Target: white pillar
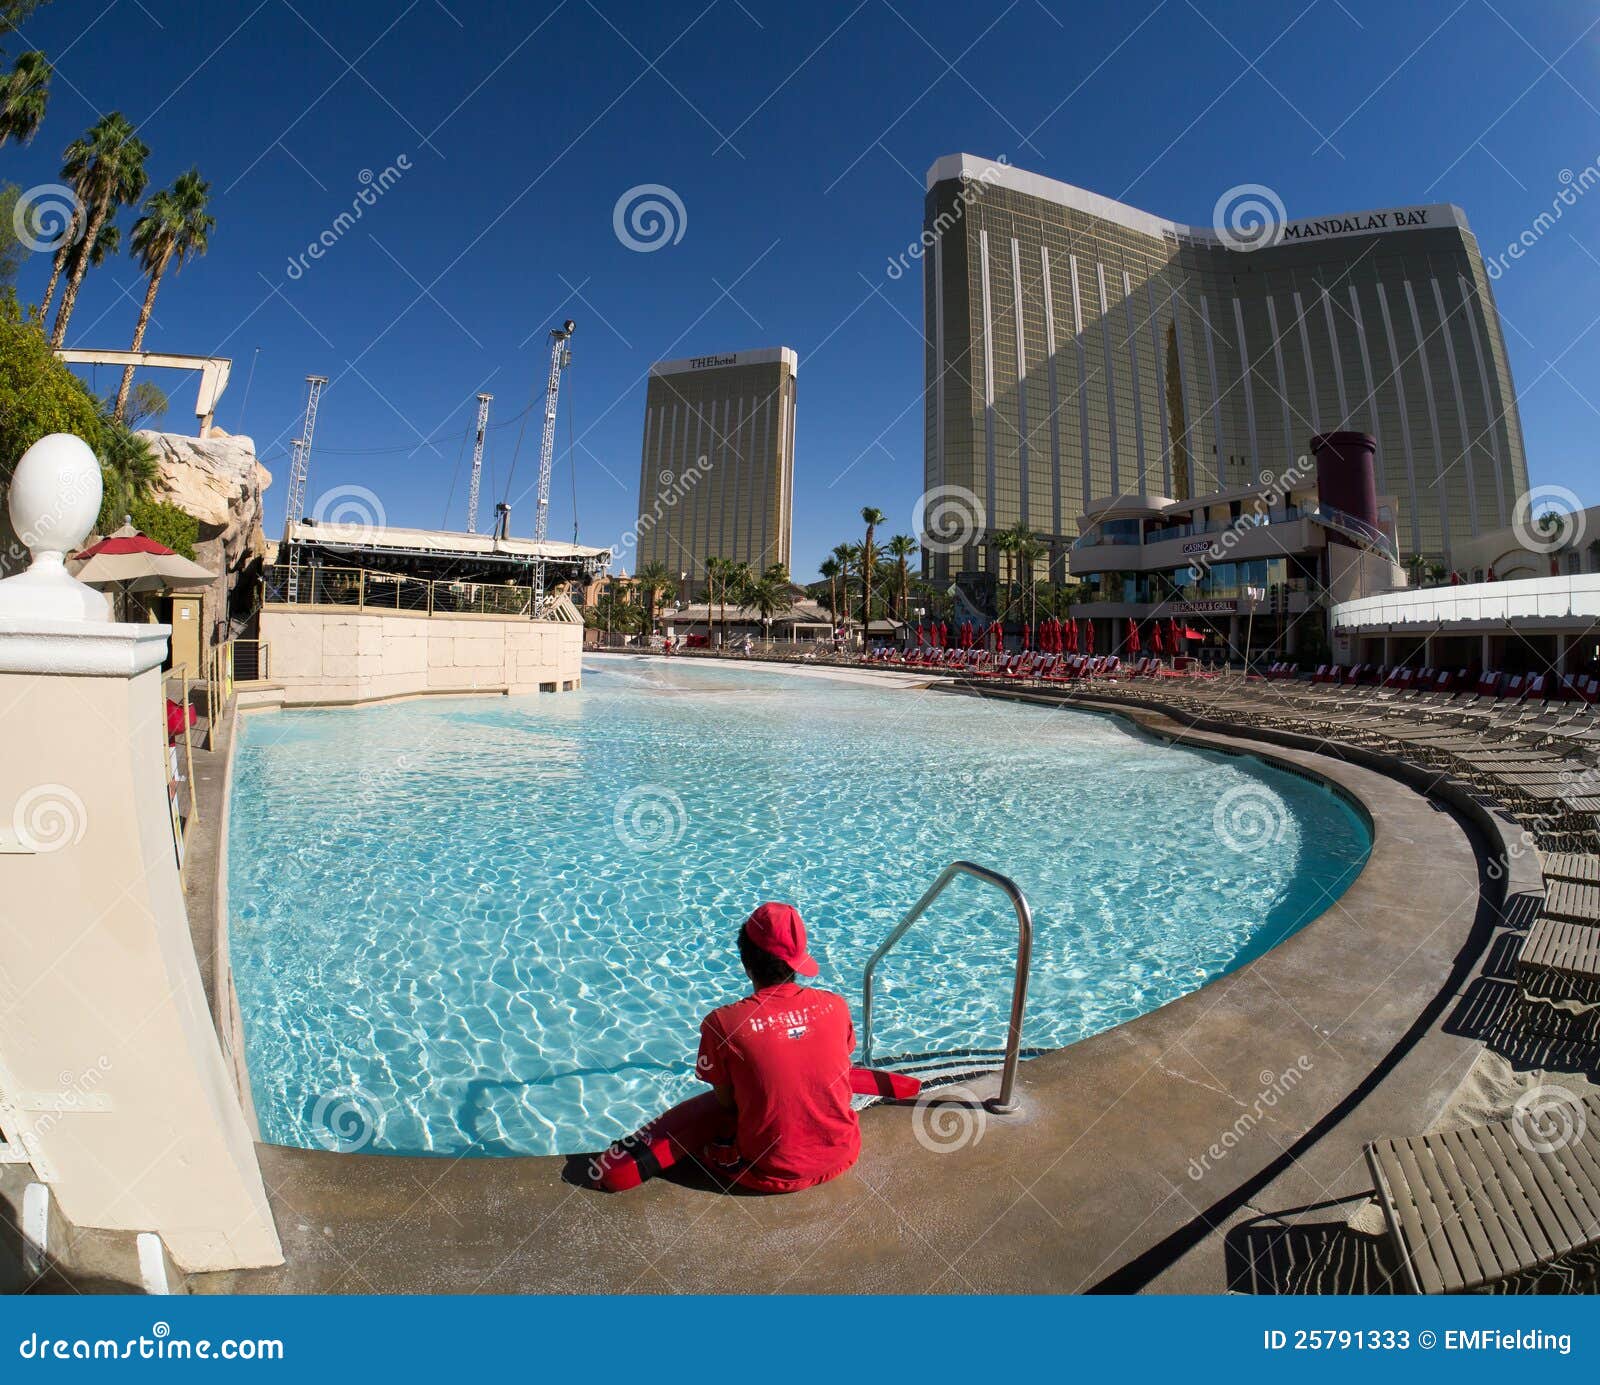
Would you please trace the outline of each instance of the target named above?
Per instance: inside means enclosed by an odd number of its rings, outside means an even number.
[[[1564,674],[1568,671],[1566,665],[1570,644],[1570,636],[1565,633],[1557,633],[1555,637],[1556,652],[1555,669],[1558,674]]]
[[[62,559],[89,531],[100,504],[99,465],[85,443],[54,434],[31,447],[17,468],[10,495],[10,519],[35,556],[30,571],[0,583],[0,714],[5,720],[0,768],[0,1122],[77,1227],[156,1233],[186,1271],[281,1264],[282,1256],[250,1136],[210,1018],[188,927],[169,814],[161,673],[168,627],[112,623],[104,597],[67,576]]]
[[[1480,665],[1482,672],[1489,672],[1494,670],[1491,662],[1492,652],[1491,635],[1484,632],[1481,636]]]

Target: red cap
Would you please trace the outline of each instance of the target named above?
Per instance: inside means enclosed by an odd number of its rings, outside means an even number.
[[[805,926],[798,912],[787,903],[767,902],[759,906],[745,922],[744,929],[751,943],[781,960],[802,975],[810,977],[818,975],[819,965],[808,953]]]

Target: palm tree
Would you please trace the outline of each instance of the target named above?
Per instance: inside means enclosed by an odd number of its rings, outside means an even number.
[[[0,79],[0,148],[11,138],[22,144],[30,143],[44,118],[49,98],[49,81],[53,71],[43,52],[31,51],[20,54],[11,72]]]
[[[74,187],[85,208],[86,224],[84,239],[74,257],[51,337],[52,348],[61,346],[89,260],[85,247],[92,246],[107,218],[119,207],[131,204],[142,195],[148,179],[143,165],[150,151],[137,137],[134,126],[119,112],[112,112],[97,121],[83,137],[69,145],[63,156],[62,175]]]
[[[134,501],[149,497],[153,492],[160,474],[158,461],[149,443],[119,423],[107,420],[102,433],[100,455],[103,486],[102,519],[107,529],[115,529],[132,509]]]
[[[819,575],[828,582],[828,604],[831,617],[836,621],[838,612],[838,598],[836,583],[842,569],[838,560],[830,556],[824,559],[819,566]]]
[[[898,617],[904,622],[907,618],[909,592],[909,579],[908,560],[917,550],[917,542],[913,537],[901,534],[892,537],[887,546],[887,551],[895,561],[898,580]]]
[[[835,547],[832,554],[841,562],[841,602],[844,620],[848,623],[850,600],[849,586],[861,553],[861,545],[845,543]]]
[[[659,600],[673,589],[674,579],[662,561],[656,560],[641,566],[636,573],[636,584],[645,604],[647,633],[654,633],[656,611]]]
[[[769,566],[761,576],[750,581],[743,592],[739,603],[742,609],[754,611],[761,619],[770,643],[770,623],[775,616],[792,609],[793,603],[790,576],[787,567],[779,563]]]
[[[1029,606],[1029,623],[1037,625],[1037,560],[1048,552],[1048,547],[1030,532],[1018,537],[1016,548],[1016,557],[1024,577],[1024,590]]]
[[[144,213],[133,225],[130,249],[149,279],[130,348],[134,353],[140,350],[163,275],[169,267],[178,268],[191,256],[203,255],[207,251],[209,233],[215,228],[215,219],[206,212],[210,186],[194,168],[176,178],[173,188],[157,192],[145,202]],[[123,373],[112,417],[121,422],[136,368],[129,364]]]
[[[708,641],[713,628],[712,613],[715,606],[718,586],[721,581],[728,561],[719,557],[708,557],[703,564]]]
[[[81,203],[75,203],[68,227],[63,232],[56,246],[53,256],[51,273],[39,311],[39,319],[42,324],[47,317],[63,270],[76,247],[79,229],[82,224],[83,209]]]
[[[720,613],[723,627],[722,642],[726,644],[726,606],[730,597],[737,608],[743,608],[748,593],[754,581],[754,575],[751,565],[745,561],[726,560]]]
[[[860,558],[863,586],[862,621],[864,642],[871,615],[872,578],[878,559],[878,551],[874,541],[875,527],[886,520],[885,513],[873,506],[862,507],[860,514],[866,528],[864,541],[861,547]]]
[[[997,615],[1003,619],[1005,611],[1010,603],[1011,573],[1014,564],[1013,559],[1016,549],[1017,537],[1013,529],[997,531],[990,539],[1000,558],[999,593],[996,603]]]

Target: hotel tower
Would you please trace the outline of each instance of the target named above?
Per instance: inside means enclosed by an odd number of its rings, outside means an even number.
[[[797,355],[791,348],[777,347],[658,362],[651,367],[647,391],[641,465],[637,557],[639,567],[659,560],[675,577],[684,573],[691,593],[702,590],[706,559],[717,557],[748,563],[757,573],[775,563],[790,564]]]
[[[1354,429],[1377,438],[1377,490],[1396,497],[1399,549],[1448,561],[1454,545],[1507,524],[1528,480],[1521,428],[1501,327],[1478,245],[1460,208],[1432,203],[1288,222],[1270,190],[1244,186],[1217,204],[1218,228],[1180,225],[1062,182],[962,153],[940,158],[928,172],[922,256],[925,292],[925,487],[955,487],[976,497],[980,524],[965,548],[925,553],[929,577],[943,582],[959,571],[996,571],[998,554],[985,537],[1022,521],[1050,545],[1050,575],[1060,581],[1086,503],[1123,494],[1150,494],[1182,500],[1280,475],[1306,454],[1313,435]]]

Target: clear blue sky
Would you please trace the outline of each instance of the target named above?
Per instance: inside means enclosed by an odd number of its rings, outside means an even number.
[[[1526,229],[1572,174],[1600,159],[1600,5],[1433,3],[1154,4],[738,3],[663,5],[606,0],[485,6],[461,0],[185,3],[55,0],[10,45],[43,47],[59,68],[47,124],[31,148],[0,150],[0,177],[28,186],[55,177],[61,148],[101,113],[118,108],[141,125],[154,186],[195,163],[215,186],[214,248],[163,286],[147,348],[230,355],[237,364],[218,422],[253,435],[275,476],[268,523],[281,525],[288,455],[309,371],[329,375],[307,501],[343,484],[373,489],[391,524],[463,524],[466,484],[462,445],[483,388],[502,423],[524,408],[545,367],[545,329],[568,315],[579,321],[572,372],[578,511],[585,541],[614,543],[635,517],[645,372],[653,359],[785,343],[800,353],[794,568],[803,580],[833,543],[857,535],[859,506],[874,502],[906,533],[922,483],[921,278],[888,279],[884,267],[920,233],[924,171],[937,155],[960,151],[998,157],[1186,222],[1207,223],[1222,191],[1252,181],[1275,188],[1293,217],[1431,200],[1464,206],[1487,256]],[[1600,370],[1600,187],[1497,282],[1534,477],[1600,502],[1593,452]],[[143,287],[132,260],[91,274],[70,332],[72,344],[125,348]],[[673,188],[687,212],[681,240],[648,254],[629,251],[612,231],[617,198],[641,183]],[[375,175],[404,156],[411,166],[330,250],[293,279],[288,267]],[[538,416],[531,417],[512,489],[514,533],[531,530]],[[551,534],[572,534],[572,487],[563,422]],[[485,487],[504,490],[519,427],[495,430]],[[176,383],[167,427],[190,428],[193,385]],[[37,256],[18,281],[25,298],[39,295],[49,266]]]

